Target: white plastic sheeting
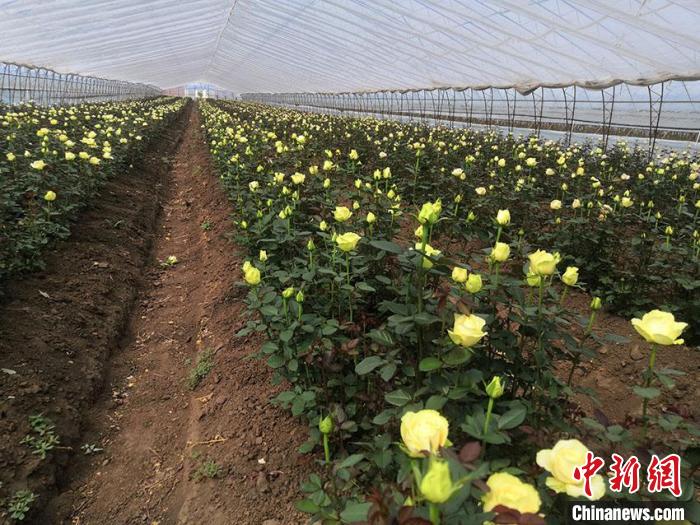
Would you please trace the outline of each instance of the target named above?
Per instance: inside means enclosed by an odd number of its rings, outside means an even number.
[[[238,92],[339,92],[440,87],[515,87],[523,92],[540,85],[554,86],[574,84],[599,87],[619,82],[650,83],[668,79],[700,79],[700,0],[180,0],[0,0],[0,60],[45,66],[60,71],[123,79],[170,87],[197,81],[210,83]]]

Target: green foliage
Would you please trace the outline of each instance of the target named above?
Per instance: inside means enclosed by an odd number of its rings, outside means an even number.
[[[190,371],[188,375],[187,382],[188,387],[192,390],[196,389],[203,379],[210,373],[214,366],[213,355],[214,357],[214,352],[210,349],[206,349],[197,356],[196,365]]]
[[[258,355],[274,370],[276,381],[291,385],[276,401],[308,420],[310,431],[302,452],[324,451],[320,475],[312,475],[303,488],[306,496],[297,507],[330,524],[365,520],[370,511],[390,523],[409,496],[417,506],[402,518],[435,518],[415,484],[426,473],[427,460],[411,459],[397,446],[402,415],[424,409],[438,410],[449,422],[450,450],[444,452],[460,490],[438,510],[448,523],[480,523],[493,516],[482,513],[483,479],[498,471],[523,475],[547,491],[532,458],[544,442],[553,445],[557,436],[586,436],[587,429],[569,416],[570,398],[579,388],[560,374],[563,362],[572,369],[593,356],[606,335],[593,331],[595,312],[568,308],[561,276],[568,264],[581,269],[580,290],[612,290],[602,279],[622,284],[621,268],[662,276],[669,266],[655,267],[656,250],[672,250],[681,275],[697,275],[697,242],[691,237],[695,222],[668,195],[690,190],[694,160],[682,155],[669,161],[679,177],[653,185],[659,167],[637,151],[620,147],[606,156],[592,146],[564,148],[558,144],[471,131],[421,127],[368,119],[356,120],[241,104],[201,104],[211,154],[234,204],[235,241],[247,249],[262,281],[248,289],[247,302],[251,317],[238,336],[262,333],[267,338]],[[647,263],[621,256],[621,244],[642,222],[655,246]],[[530,269],[527,256],[539,248],[560,252],[555,266],[534,285],[524,278]],[[638,207],[651,198],[675,226],[674,242],[668,248],[658,226],[645,221],[646,207]],[[457,315],[482,320],[484,335],[473,341],[455,336]],[[684,311],[688,305],[672,286],[635,293],[651,305],[661,294]],[[483,278],[483,287],[473,292],[449,278],[455,265]],[[621,446],[636,446],[633,433],[607,428],[603,435]],[[488,256],[495,242],[508,244],[511,254],[502,264]],[[609,205],[629,189],[638,203],[636,210]],[[495,399],[488,397],[484,386],[499,375],[505,388]],[[336,239],[352,231],[363,238],[346,252]],[[514,223],[500,226],[493,221],[499,209],[509,209]],[[317,426],[328,416],[333,423],[327,442]],[[337,221],[335,207],[346,206],[353,216]],[[556,210],[549,207],[551,199],[564,200],[567,206]],[[622,179],[622,173],[648,173],[646,178]],[[593,176],[606,182],[604,194],[600,195]],[[583,201],[582,207],[571,207],[573,197]],[[431,214],[418,211],[427,200]],[[261,249],[268,255],[264,262],[257,258]],[[478,455],[466,453],[480,443]],[[610,302],[622,296],[611,291]],[[666,193],[655,193],[660,183]],[[507,170],[498,164],[505,157]]]
[[[31,490],[23,490],[17,491],[9,502],[7,508],[10,518],[16,521],[23,521],[26,517],[30,510],[33,502],[38,498]]]
[[[46,459],[47,453],[60,444],[60,438],[55,432],[55,425],[49,419],[44,417],[41,413],[37,415],[29,416],[29,421],[31,432],[23,438],[22,443],[26,445],[32,449],[32,453],[39,456],[42,460]]]
[[[46,108],[26,104],[18,108],[0,106],[0,232],[0,288],[7,278],[18,273],[41,268],[43,250],[54,241],[68,236],[71,223],[82,209],[95,199],[107,179],[125,170],[143,155],[148,142],[170,123],[183,106],[183,102],[168,97],[149,100]]]

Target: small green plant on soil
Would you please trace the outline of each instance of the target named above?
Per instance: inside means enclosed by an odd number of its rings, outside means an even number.
[[[177,257],[173,255],[169,255],[165,260],[160,261],[160,266],[163,268],[169,268],[175,266],[179,261]]]
[[[104,451],[104,449],[100,447],[97,446],[97,444],[92,444],[86,443],[81,446],[81,449],[85,455],[92,455],[97,454]]]
[[[190,370],[187,381],[188,387],[193,391],[209,373],[214,368],[213,357],[213,351],[210,349],[205,349],[198,357],[197,362],[194,368]]]
[[[193,474],[193,478],[195,481],[199,481],[203,479],[215,479],[221,477],[223,472],[223,468],[212,459],[207,459],[202,462]]]
[[[21,443],[25,444],[31,448],[33,454],[40,456],[42,460],[45,459],[48,452],[56,447],[60,442],[60,438],[55,432],[55,425],[49,419],[44,417],[42,413],[37,415],[29,416],[29,420],[31,432],[25,436]]]
[[[37,498],[36,494],[29,490],[23,490],[17,491],[9,502],[7,508],[11,519],[18,521],[23,521],[30,510],[32,504]]]
[[[211,230],[212,226],[213,226],[211,222],[207,219],[201,223],[201,229],[205,231],[207,231]]]

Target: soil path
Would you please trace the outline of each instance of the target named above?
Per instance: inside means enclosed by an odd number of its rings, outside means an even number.
[[[193,110],[174,159],[163,212],[153,251],[153,262],[144,276],[145,281],[120,349],[113,353],[103,395],[88,413],[84,441],[105,450],[76,462],[68,477],[72,481],[44,512],[47,523],[100,524],[263,524],[296,524],[305,521],[292,507],[307,466],[294,450],[305,440],[306,430],[269,402],[276,392],[264,363],[245,358],[257,349],[260,340],[235,338],[235,333],[243,326],[246,289],[239,285],[243,257],[225,236],[230,227],[230,205],[213,171],[200,126],[199,113]],[[158,264],[173,255],[179,261],[168,268]],[[198,386],[190,376],[197,367],[202,373]]]

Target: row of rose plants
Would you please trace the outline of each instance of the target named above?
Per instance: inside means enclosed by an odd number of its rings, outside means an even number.
[[[184,101],[172,98],[159,98],[148,100],[68,106],[44,107],[28,104],[0,107],[0,285],[11,275],[42,267],[42,249],[55,240],[66,237],[78,211],[90,203],[108,178],[129,168],[144,152],[148,142],[159,135],[168,126],[183,107]]]
[[[583,360],[593,359],[598,344],[623,338],[594,329],[603,300],[595,296],[586,312],[566,308],[569,290],[582,289],[582,269],[566,262],[572,258],[546,247],[546,238],[521,234],[509,206],[487,212],[478,192],[444,195],[449,182],[422,185],[423,170],[440,172],[445,162],[416,155],[410,167],[390,160],[418,135],[427,136],[438,131],[367,120],[343,119],[247,104],[203,103],[201,109],[210,150],[233,204],[238,243],[248,248],[251,258],[243,265],[243,279],[250,289],[246,303],[254,315],[239,335],[261,332],[268,336],[259,353],[289,387],[277,400],[310,422],[310,437],[301,452],[321,451],[321,470],[302,487],[308,495],[298,507],[327,523],[368,521],[372,523],[541,523],[562,521],[570,498],[600,499],[606,491],[603,475],[592,476],[590,496],[584,496],[584,479],[575,477],[574,469],[585,464],[590,447],[600,452],[622,452],[652,445],[651,428],[684,429],[680,442],[667,438],[665,447],[683,447],[693,442],[696,429],[678,417],[647,410],[649,400],[660,396],[659,384],[669,385],[676,371],[655,367],[655,345],[677,344],[686,324],[657,309],[634,321],[635,329],[652,343],[649,368],[633,391],[644,399],[644,414],[639,429],[629,429],[572,416],[571,396],[579,390],[574,373]],[[453,132],[457,147],[461,136],[484,138],[471,132]],[[683,497],[692,497],[692,482],[687,481]],[[467,143],[456,149],[463,158]],[[514,177],[502,174],[503,185]]]

